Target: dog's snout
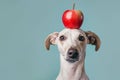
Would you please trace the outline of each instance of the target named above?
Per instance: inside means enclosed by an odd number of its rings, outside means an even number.
[[[74,59],[76,59],[77,58],[79,54],[78,55],[78,50],[76,49],[72,49],[74,48],[68,50],[68,57]]]

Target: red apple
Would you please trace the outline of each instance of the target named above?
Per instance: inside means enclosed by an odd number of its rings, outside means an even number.
[[[72,9],[74,10],[67,10],[63,13],[62,20],[63,23],[66,28],[75,29],[79,29],[81,26],[83,22],[84,17],[82,12],[80,10],[76,10]]]

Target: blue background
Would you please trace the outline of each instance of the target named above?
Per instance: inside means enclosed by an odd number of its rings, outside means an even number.
[[[72,7],[73,0],[0,0],[0,80],[55,80],[55,79],[59,72],[59,53],[57,49],[57,46],[51,46],[51,50],[47,52],[44,46],[44,40],[48,34],[53,32],[56,31],[60,31],[64,28],[61,19],[61,17],[63,13],[66,9],[71,9]],[[120,27],[120,0],[74,0],[76,3],[76,9],[81,9],[84,14],[85,17],[83,25],[82,24],[82,29],[86,31],[90,30],[98,34],[102,42],[100,50],[97,52],[94,51],[94,46],[88,45],[87,48],[86,62],[85,65],[86,71],[90,79],[91,80],[120,80],[120,47]]]

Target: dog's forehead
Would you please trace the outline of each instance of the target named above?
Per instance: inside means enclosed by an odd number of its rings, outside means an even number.
[[[66,35],[70,34],[79,35],[79,34],[84,35],[85,34],[84,31],[83,31],[80,29],[64,29],[58,34],[61,35]]]

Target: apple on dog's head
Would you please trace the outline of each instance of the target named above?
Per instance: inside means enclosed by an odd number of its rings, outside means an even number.
[[[63,13],[62,17],[62,21],[64,25],[66,28],[75,29],[79,29],[81,26],[83,22],[84,17],[83,13],[79,10],[75,10],[73,9],[71,10],[67,10]]]

